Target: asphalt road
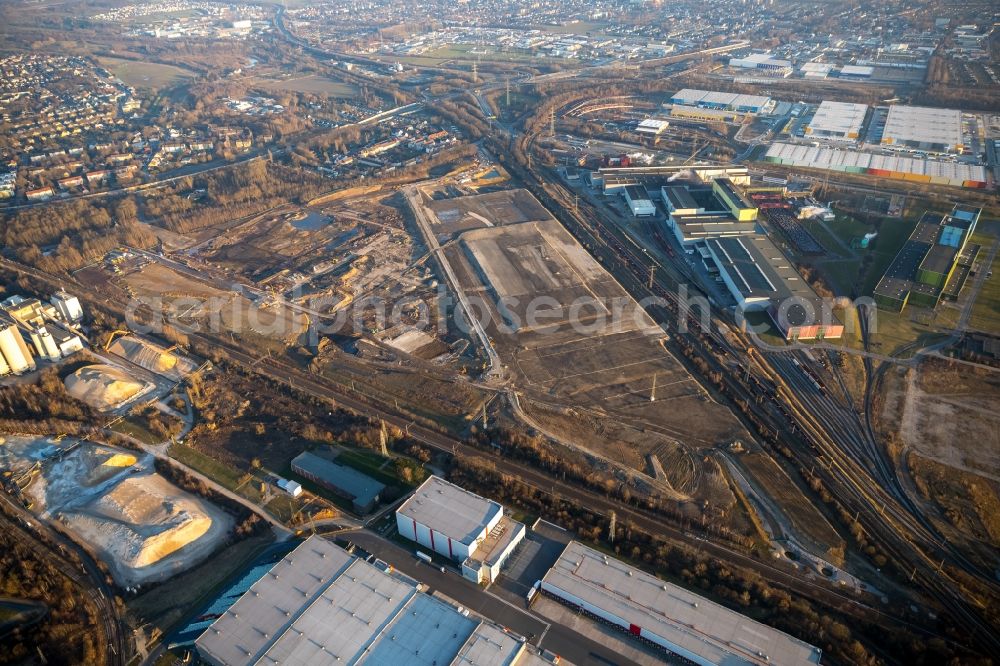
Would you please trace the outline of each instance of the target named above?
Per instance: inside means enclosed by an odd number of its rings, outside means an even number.
[[[614,651],[592,639],[564,626],[547,622],[524,607],[520,608],[468,581],[454,568],[447,568],[445,572],[416,558],[414,553],[372,532],[360,531],[342,534],[359,546],[390,564],[396,569],[467,608],[527,638],[530,643],[555,653],[573,663],[581,666],[593,663],[595,654],[611,663],[623,666],[634,666],[634,662],[625,659]]]

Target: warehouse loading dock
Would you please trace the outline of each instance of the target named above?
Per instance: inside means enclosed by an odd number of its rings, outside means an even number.
[[[664,581],[573,540],[566,548],[556,563],[538,584],[542,592],[593,617],[617,627],[662,649],[703,666],[765,666],[772,663],[787,666],[801,666],[820,663],[822,653],[820,649],[733,611],[680,587]]]
[[[463,575],[477,583],[493,581],[511,554],[524,537],[526,530],[523,524],[504,515],[503,507],[498,503],[479,496],[437,476],[430,476],[396,512],[396,521],[399,534],[442,556],[462,565]]]

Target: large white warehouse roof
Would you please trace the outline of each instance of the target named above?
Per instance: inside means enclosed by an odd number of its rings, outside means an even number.
[[[846,138],[857,138],[868,110],[868,105],[830,101],[823,101],[818,108],[808,126],[808,131],[815,134],[835,136]]]
[[[574,541],[570,543],[543,579],[543,589],[555,588],[642,631],[643,636],[654,635],[695,657],[698,662],[720,666],[765,666],[771,664],[790,666],[820,663],[821,652],[818,648],[721,606],[678,586],[670,584]]]
[[[437,476],[430,476],[397,511],[398,515],[411,519],[424,526],[455,541],[468,545],[481,535],[497,515],[502,514],[503,509],[500,504],[470,492]]]
[[[961,114],[960,110],[900,105],[890,106],[883,134],[883,143],[902,143],[919,144],[923,143],[941,145],[951,148],[961,146],[963,141]]]
[[[725,107],[732,110],[747,109],[763,109],[771,102],[771,98],[766,96],[743,94],[695,89],[685,89],[679,91],[671,98],[679,103],[692,106],[703,105],[717,107]]]
[[[231,665],[304,665],[401,664],[423,666],[476,663],[482,666],[503,666],[539,663],[535,654],[527,651],[524,641],[495,625],[462,615],[457,608],[420,591],[414,581],[384,572],[320,537],[313,536],[283,558],[197,639],[196,647],[209,663]]]

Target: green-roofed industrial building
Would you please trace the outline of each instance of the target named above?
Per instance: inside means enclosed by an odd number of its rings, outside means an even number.
[[[961,286],[953,284],[955,280],[964,280],[968,272],[965,268],[974,261],[974,253],[966,252],[969,239],[973,234],[981,212],[980,208],[957,205],[947,215],[925,212],[874,290],[874,299],[881,309],[900,312],[909,304],[934,308],[944,292],[957,293]]]

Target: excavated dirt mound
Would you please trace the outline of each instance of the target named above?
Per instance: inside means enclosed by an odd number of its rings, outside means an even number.
[[[229,529],[231,520],[225,513],[199,498],[176,487],[158,474],[145,474],[126,477],[112,489],[76,510],[66,512],[61,516],[71,528],[106,554],[116,570],[120,580],[137,583],[166,578],[177,570],[184,569],[210,553]]]
[[[196,364],[189,359],[182,358],[148,341],[130,336],[124,336],[115,341],[108,350],[146,369],[175,381],[179,381],[196,369]]]
[[[66,390],[70,395],[99,409],[107,409],[116,407],[134,397],[145,388],[143,383],[138,382],[120,369],[110,365],[96,364],[81,368],[65,379]]]

